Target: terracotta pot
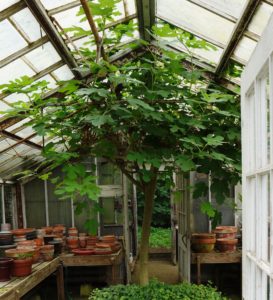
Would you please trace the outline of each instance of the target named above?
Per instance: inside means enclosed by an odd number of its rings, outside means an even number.
[[[66,243],[69,250],[76,249],[78,248],[79,244],[79,239],[76,237],[69,237],[66,239]]]
[[[38,263],[40,261],[41,257],[40,251],[40,247],[34,246],[34,252],[33,259],[33,263]]]
[[[192,240],[197,239],[214,239],[216,238],[216,234],[214,233],[193,233],[191,236],[191,238]]]
[[[0,232],[0,246],[9,245],[13,244],[13,237],[12,233],[4,232]]]
[[[35,229],[33,228],[22,228],[20,229],[16,229],[11,231],[13,235],[14,234],[16,236],[21,236],[25,235],[29,233],[35,232]]]
[[[23,246],[29,247],[33,247],[35,246],[35,242],[32,240],[24,240],[26,241],[21,241],[17,243],[17,248]]]
[[[53,259],[54,255],[54,246],[52,245],[43,245],[45,246],[41,246],[40,250],[41,256],[44,261],[49,261]]]
[[[207,253],[211,252],[214,248],[216,240],[215,238],[201,238],[197,239],[193,239],[191,242],[193,251],[199,253]]]
[[[217,247],[217,249],[221,252],[232,252],[236,251],[236,246],[238,242],[238,239],[220,238],[222,239],[217,239],[216,243]]]
[[[34,249],[30,248],[26,249],[9,249],[5,250],[5,254],[6,256],[14,259],[15,260],[19,259],[20,260],[24,259],[29,258],[32,260],[32,258],[34,254]]]
[[[19,259],[13,260],[12,267],[12,272],[11,270],[12,276],[16,276],[21,277],[30,275],[32,271],[32,258],[27,258],[25,259]]]
[[[51,226],[44,226],[46,227],[42,227],[42,228],[45,232],[46,235],[51,235],[53,231],[53,227]]]
[[[215,234],[217,239],[222,238],[231,238],[231,239],[236,237],[237,229],[237,227],[233,226],[217,226],[214,231]]]
[[[44,239],[40,237],[36,238],[38,239],[34,239],[34,241],[35,245],[39,247],[42,246],[43,246],[44,242]]]
[[[6,281],[10,280],[11,270],[13,259],[11,258],[0,258],[0,282]]]
[[[73,227],[72,227],[68,229],[68,235],[71,236],[78,236],[78,232],[77,228]]]
[[[83,236],[79,237],[79,244],[81,248],[85,248],[87,245],[87,241],[86,237],[81,237]]]

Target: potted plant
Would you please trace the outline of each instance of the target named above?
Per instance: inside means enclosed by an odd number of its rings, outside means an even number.
[[[0,276],[0,282],[6,281],[10,280],[11,270],[11,268],[13,260],[12,258],[11,258],[4,257],[0,258],[0,271],[1,269]]]

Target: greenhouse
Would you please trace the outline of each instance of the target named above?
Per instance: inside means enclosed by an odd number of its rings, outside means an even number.
[[[128,299],[132,300],[153,299],[218,299],[273,300],[273,115],[273,0],[4,0],[0,0],[0,300],[87,299]]]

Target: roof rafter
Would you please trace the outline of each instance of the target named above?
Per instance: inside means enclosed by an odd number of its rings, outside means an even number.
[[[26,8],[26,4],[25,4],[24,0],[22,0],[17,3],[14,4],[2,11],[1,12],[0,18],[0,22],[7,18],[8,18],[14,14],[25,8]]]
[[[249,0],[245,6],[242,13],[237,22],[232,33],[227,45],[224,50],[221,56],[220,61],[216,69],[215,74],[218,75],[222,73],[227,65],[235,49],[244,33],[245,30],[249,24],[258,6],[262,1],[260,0]]]
[[[42,146],[31,141],[27,140],[26,140],[23,138],[13,133],[9,132],[5,130],[2,130],[0,133],[4,136],[9,138],[18,142],[18,141],[22,141],[25,144],[31,147],[41,150],[42,148]]]
[[[78,0],[72,2],[58,7],[50,10],[48,11],[48,15],[51,16],[58,13],[71,9],[75,7],[80,6],[80,1]]]
[[[0,154],[2,154],[10,150],[23,143],[27,144],[27,142],[31,142],[27,140],[30,139],[36,136],[36,133],[34,133],[30,135],[25,138],[22,138],[18,136],[18,139],[16,143],[0,151]],[[39,150],[43,149],[41,148],[43,147],[39,148]],[[33,143],[32,146],[30,147],[33,147]],[[28,146],[30,146],[29,144]]]
[[[155,23],[155,0],[136,0],[136,5],[138,18],[139,28],[140,37],[146,41],[150,41],[151,39],[150,30],[151,32],[152,27]]]
[[[56,50],[65,62],[68,65],[75,77],[80,78],[82,77],[80,72],[74,69],[78,67],[78,65],[76,61],[71,53],[69,49],[54,26],[47,13],[40,1],[41,0],[32,1],[34,0],[24,0],[27,5],[43,28]]]
[[[45,36],[41,38],[32,43],[11,55],[0,61],[0,68],[1,68],[19,58],[23,56],[33,50],[41,46],[45,43],[49,41],[48,37],[46,36]]]

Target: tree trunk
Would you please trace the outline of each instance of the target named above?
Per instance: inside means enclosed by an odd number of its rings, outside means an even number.
[[[141,243],[140,248],[139,257],[139,261],[138,280],[140,285],[144,285],[148,284],[149,280],[148,275],[148,265],[149,243],[149,238],[151,229],[151,225],[153,209],[154,198],[157,180],[157,170],[154,176],[150,182],[145,185],[144,192],[144,196],[145,200],[144,205],[144,211],[142,227]]]

